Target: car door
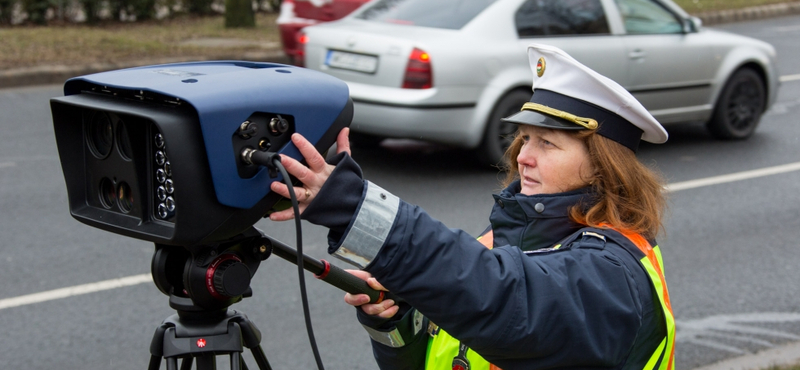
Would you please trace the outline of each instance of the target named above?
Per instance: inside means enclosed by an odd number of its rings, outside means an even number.
[[[615,0],[623,22],[626,34],[623,38],[628,58],[628,90],[662,123],[686,120],[700,112],[709,109],[708,97],[711,90],[711,84],[719,61],[715,60],[713,48],[701,41],[702,37],[694,30],[687,31],[684,27],[685,21],[655,0]]]
[[[624,86],[628,85],[627,62],[624,44],[618,34],[621,30],[614,29],[607,15],[608,2],[599,0],[525,0],[514,14],[520,45],[524,47],[532,43],[540,43],[552,45],[561,48],[577,60],[589,67]]]

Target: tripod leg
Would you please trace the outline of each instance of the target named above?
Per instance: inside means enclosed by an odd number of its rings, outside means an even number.
[[[196,364],[197,365],[196,370],[216,370],[216,358],[214,354],[205,353],[197,357]]]
[[[161,356],[151,355],[151,358],[149,363],[148,370],[159,370],[161,361]]]
[[[270,366],[261,346],[259,345],[250,348],[253,355],[257,363],[260,370],[272,370],[271,366]]]
[[[167,370],[178,370],[177,362],[177,358],[173,357],[168,357],[170,358],[166,358],[167,368]]]
[[[180,369],[183,370],[191,370],[191,369],[193,362],[193,358],[190,356],[188,356],[182,359],[182,360]]]
[[[230,369],[233,370],[240,370],[241,365],[242,361],[240,352],[231,352],[229,358],[230,356]]]

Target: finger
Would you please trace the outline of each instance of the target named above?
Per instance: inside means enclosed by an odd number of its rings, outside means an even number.
[[[345,152],[349,155],[352,155],[350,145],[349,138],[349,134],[350,130],[349,127],[344,127],[340,132],[337,137],[337,153]]]
[[[294,187],[294,189],[295,195],[298,200],[298,202],[309,202],[313,195],[309,189],[304,187]]]
[[[384,291],[389,291],[373,277],[371,277],[367,279],[368,286],[369,285],[372,289]]]
[[[366,281],[367,279],[372,277],[372,275],[366,271],[360,270],[349,269],[345,269],[345,271],[361,279]]]
[[[389,299],[376,304],[364,304],[359,307],[366,313],[370,315],[384,317],[388,317],[381,315],[389,315],[389,317],[393,316],[397,311],[397,309],[392,309],[392,307],[397,307],[393,300]],[[383,314],[387,311],[391,312],[388,314]]]
[[[271,213],[269,216],[270,220],[275,221],[285,221],[294,219],[294,212],[293,208],[289,208],[289,209]]]
[[[305,159],[310,169],[315,172],[319,172],[323,170],[327,164],[322,156],[310,142],[301,135],[296,133],[291,136],[292,141],[298,149]]]
[[[354,306],[360,306],[369,303],[370,299],[368,295],[364,294],[356,294],[346,293],[344,299],[347,304]]]
[[[399,310],[399,306],[395,305],[393,305],[378,315],[378,316],[382,318],[387,319],[391,318],[396,315]]]
[[[281,163],[289,174],[297,178],[301,182],[305,184],[309,184],[313,183],[314,177],[314,172],[310,169],[295,159],[287,155],[281,154]],[[288,198],[288,191],[286,195]]]
[[[285,184],[278,181],[273,181],[270,186],[270,190],[286,198],[290,197],[288,190],[288,188]]]

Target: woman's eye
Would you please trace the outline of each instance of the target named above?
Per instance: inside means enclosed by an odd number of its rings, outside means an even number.
[[[528,142],[530,140],[530,136],[528,135],[522,135],[521,137],[523,141],[524,142]]]

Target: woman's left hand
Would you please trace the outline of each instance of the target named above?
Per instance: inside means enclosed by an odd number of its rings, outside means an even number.
[[[308,163],[307,167],[291,157],[281,155],[281,162],[289,174],[294,176],[303,183],[303,187],[293,187],[298,201],[300,213],[304,211],[318,193],[336,166],[328,164],[322,156],[309,141],[296,132],[290,138]],[[337,136],[337,153],[346,152],[350,155],[349,128],[343,128]],[[270,214],[269,219],[275,221],[286,221],[295,217],[293,208]],[[281,182],[276,181],[271,184],[270,189],[282,196],[289,198],[290,196],[287,185]]]

